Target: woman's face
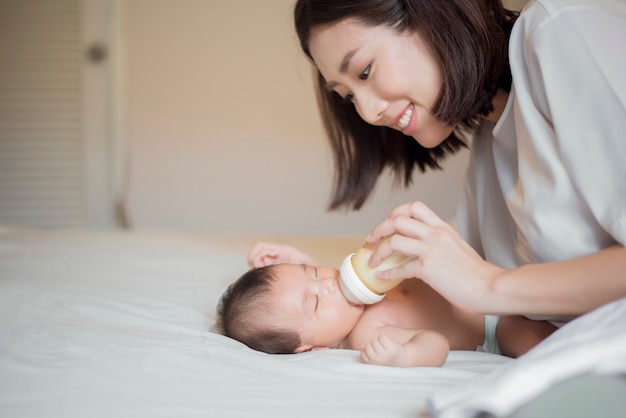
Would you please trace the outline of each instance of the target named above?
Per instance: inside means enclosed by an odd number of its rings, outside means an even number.
[[[442,76],[438,63],[430,49],[418,34],[399,34],[384,26],[367,26],[352,19],[345,19],[331,24],[315,27],[311,33],[309,44],[310,51],[316,65],[326,81],[326,86],[347,100],[352,101],[361,118],[372,125],[390,127],[412,137],[421,145],[427,148],[435,147],[448,137],[454,128],[434,118],[432,111],[442,86]]]

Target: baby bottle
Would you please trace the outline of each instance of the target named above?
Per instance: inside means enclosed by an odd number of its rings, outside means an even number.
[[[408,257],[398,253],[393,253],[382,261],[380,265],[375,269],[368,266],[368,262],[372,254],[379,244],[366,243],[355,253],[349,254],[341,264],[339,282],[341,290],[345,297],[351,302],[357,304],[372,304],[381,301],[384,297],[386,292],[399,284],[404,279],[396,280],[381,280],[375,277],[375,272],[396,267],[408,261]]]

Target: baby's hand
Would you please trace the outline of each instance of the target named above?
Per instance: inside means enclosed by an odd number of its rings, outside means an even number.
[[[363,346],[360,358],[363,363],[380,365],[401,367],[408,366],[407,362],[408,360],[407,354],[405,348],[402,344],[397,343],[386,336],[382,335],[373,339]]]
[[[265,242],[259,242],[254,245],[248,256],[248,263],[251,268],[263,267],[266,266],[280,263],[309,264],[315,265],[314,261],[311,257],[292,246]]]

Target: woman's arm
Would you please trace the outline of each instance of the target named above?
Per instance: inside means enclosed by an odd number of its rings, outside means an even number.
[[[376,243],[386,238],[370,258],[370,266],[376,267],[383,258],[396,251],[414,259],[397,268],[377,273],[380,279],[392,279],[416,277],[422,279],[452,303],[465,310],[489,314],[507,315],[511,314],[534,315],[576,315],[584,313],[606,303],[626,296],[626,250],[623,246],[617,245],[590,255],[564,261],[528,265],[509,270],[501,268],[485,261],[472,249],[452,227],[444,222],[422,203],[417,202],[397,207],[368,237],[368,241]]]
[[[626,296],[626,248],[620,245],[616,245],[599,252],[570,260],[538,264],[530,264],[514,269],[502,271],[486,282],[485,298],[488,302],[490,311],[506,314],[517,313],[544,315],[579,315],[604,304]]]

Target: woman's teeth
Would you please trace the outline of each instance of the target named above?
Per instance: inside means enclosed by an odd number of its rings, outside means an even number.
[[[408,125],[411,119],[413,111],[413,106],[409,106],[400,119],[398,123],[398,127],[399,126],[401,130],[404,130]]]

